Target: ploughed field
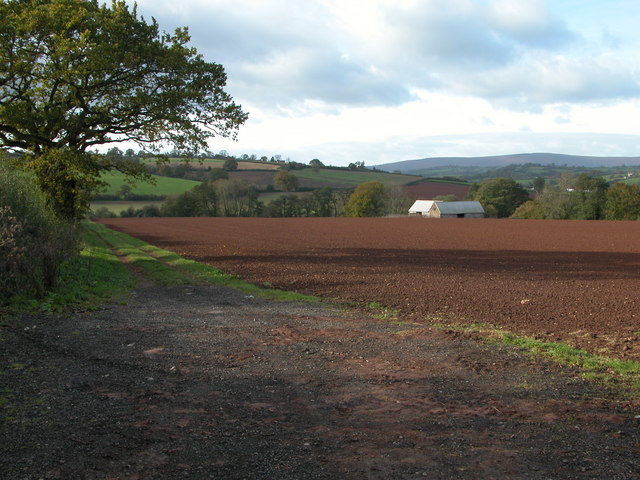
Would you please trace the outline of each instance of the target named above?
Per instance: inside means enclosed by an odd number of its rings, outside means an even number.
[[[407,321],[449,323],[484,323],[549,341],[563,341],[590,351],[615,357],[640,359],[640,222],[503,220],[487,219],[428,219],[408,218],[327,218],[279,219],[229,218],[149,218],[103,219],[101,223],[187,257],[216,266],[251,282],[337,299],[359,302],[375,302],[400,311],[400,318]]]

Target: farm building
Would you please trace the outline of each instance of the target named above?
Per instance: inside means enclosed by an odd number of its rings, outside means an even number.
[[[434,202],[429,211],[427,216],[434,218],[484,218],[485,212],[479,201],[457,201],[455,202]]]
[[[410,216],[415,216],[419,215],[424,216],[428,216],[429,212],[432,207],[434,203],[439,202],[434,200],[416,200],[410,208],[408,212]]]

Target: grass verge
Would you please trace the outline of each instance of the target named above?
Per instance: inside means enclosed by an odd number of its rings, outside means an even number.
[[[431,327],[478,334],[487,340],[516,347],[531,354],[545,358],[562,365],[577,368],[581,377],[590,380],[596,380],[618,389],[625,397],[636,398],[640,397],[640,362],[628,360],[615,359],[592,354],[584,350],[576,348],[561,342],[547,342],[528,337],[516,335],[484,323],[477,323],[468,325],[450,324],[432,324]]]
[[[148,244],[143,241],[120,232],[113,231],[99,224],[92,223],[87,226],[115,250],[124,256],[125,260],[154,281],[162,285],[182,285],[198,283],[226,286],[254,296],[270,300],[285,301],[319,301],[316,297],[276,289],[264,288],[246,282],[233,275],[227,274],[214,267],[181,257],[174,253]]]
[[[82,227],[83,247],[78,255],[65,262],[61,267],[56,288],[49,292],[42,298],[35,299],[30,295],[17,296],[11,299],[10,304],[0,313],[9,315],[24,311],[32,312],[36,311],[47,312],[66,310],[92,310],[97,308],[106,301],[126,295],[136,284],[135,278],[112,251],[92,229]]]

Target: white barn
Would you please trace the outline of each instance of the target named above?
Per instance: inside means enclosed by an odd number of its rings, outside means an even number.
[[[436,200],[416,200],[410,208],[408,212],[410,216],[428,216],[429,212],[435,202],[440,202]]]

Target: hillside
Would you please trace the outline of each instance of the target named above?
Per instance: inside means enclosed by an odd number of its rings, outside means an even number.
[[[627,165],[640,165],[640,157],[606,157],[570,155],[547,153],[527,153],[520,154],[474,157],[435,157],[403,161],[379,165],[375,167],[388,171],[399,171],[403,173],[418,174],[433,174],[433,169],[437,167],[453,166],[462,167],[493,168],[501,167],[512,164],[519,164],[534,163],[544,165],[554,164],[559,165],[589,167],[607,167]]]
[[[138,195],[153,195],[163,197],[169,195],[174,195],[184,193],[200,183],[195,181],[190,180],[152,175],[155,181],[155,185],[148,182],[137,181],[132,188],[132,193]],[[124,175],[118,172],[109,172],[102,175],[101,179],[108,183],[108,187],[103,190],[100,194],[111,195],[116,195],[121,187],[126,184],[126,179]]]

